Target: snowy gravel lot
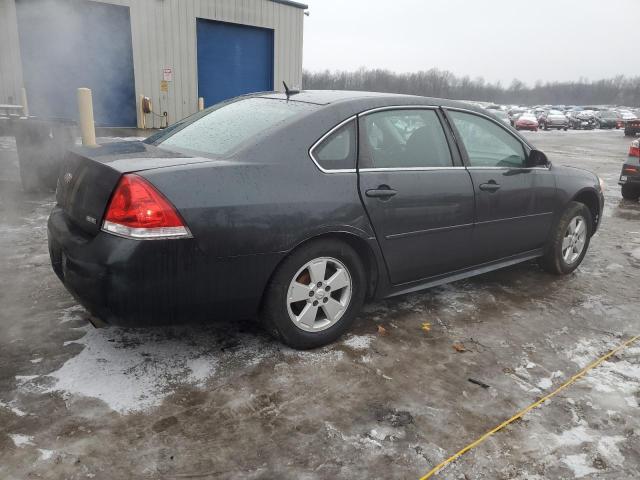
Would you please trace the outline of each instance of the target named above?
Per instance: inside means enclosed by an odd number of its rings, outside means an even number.
[[[567,132],[532,132],[527,136],[556,163],[584,167],[597,173],[607,182],[605,220],[582,266],[571,276],[559,279],[545,274],[531,263],[419,293],[367,305],[352,333],[334,345],[310,352],[295,352],[276,343],[251,322],[230,318],[223,322],[148,329],[94,328],[86,320],[86,314],[62,287],[50,268],[46,244],[46,221],[54,196],[22,194],[13,139],[0,137],[0,441],[0,479],[241,478],[257,479],[416,478],[632,335],[640,334],[640,204],[622,201],[616,181],[630,142],[619,131]],[[640,344],[620,353],[554,399],[496,435],[435,477],[447,479],[640,479]],[[468,381],[469,377],[490,385],[486,390]]]

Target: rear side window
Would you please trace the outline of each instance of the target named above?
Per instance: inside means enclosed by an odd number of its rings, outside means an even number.
[[[458,132],[468,156],[469,166],[474,167],[491,167],[520,168],[525,166],[525,153],[522,143],[500,126],[489,120],[477,115],[454,111],[448,111]]]
[[[254,97],[220,105],[202,116],[196,115],[194,120],[187,120],[165,136],[153,139],[159,146],[171,150],[181,151],[185,150],[206,154],[223,155],[233,150],[245,142],[269,129],[289,121],[294,118],[317,108],[316,105],[300,102],[269,99]]]
[[[350,121],[334,131],[311,150],[311,155],[323,170],[334,170],[355,169],[356,159],[356,125],[355,120]]]
[[[452,159],[444,132],[440,120],[434,110],[425,110],[411,109],[382,111],[363,116],[361,120],[361,167],[366,168],[409,168],[448,167],[452,166]]]

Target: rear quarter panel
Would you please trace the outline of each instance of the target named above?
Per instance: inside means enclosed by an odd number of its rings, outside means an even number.
[[[322,173],[309,157],[308,149],[318,138],[335,125],[354,113],[348,108],[332,108],[320,115],[312,115],[283,130],[274,132],[235,154],[227,160],[144,171],[140,174],[156,185],[179,210],[202,250],[218,257],[259,254],[289,251],[304,240],[323,233],[334,231],[346,231],[371,240],[374,236],[358,194],[356,173]]]

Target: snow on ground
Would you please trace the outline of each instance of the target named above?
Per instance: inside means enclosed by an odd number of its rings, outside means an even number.
[[[25,412],[14,406],[10,403],[5,403],[1,401],[0,402],[0,408],[3,408],[8,409],[17,416],[22,417],[26,415],[26,412]]]
[[[51,459],[55,453],[56,452],[52,450],[42,449],[38,449],[38,450],[40,454],[40,460],[46,461],[47,460]]]
[[[9,434],[8,436],[10,437],[16,447],[22,447],[28,445],[33,445],[33,437],[31,436],[19,434]]]
[[[587,454],[577,454],[573,455],[569,455],[563,458],[562,461],[573,473],[576,478],[580,478],[584,477],[593,473],[599,473],[599,471],[589,466],[589,462]]]
[[[356,335],[352,335],[342,342],[342,344],[354,350],[369,350],[371,343],[375,337],[372,335],[362,335],[360,336]]]
[[[101,399],[112,409],[121,413],[145,409],[159,404],[167,394],[170,387],[182,383],[203,385],[207,378],[215,373],[218,361],[215,355],[206,352],[206,345],[187,345],[169,338],[144,341],[148,334],[130,333],[120,329],[97,329],[86,327],[86,334],[75,342],[85,347],[81,352],[67,361],[60,369],[49,374],[56,382],[44,391],[62,391],[66,393]]]
[[[315,351],[298,351],[281,347],[249,334],[240,334],[230,347],[226,348],[215,333],[202,331],[202,327],[190,326],[167,328],[127,329],[112,327],[97,330],[88,324],[72,329],[84,333],[79,339],[63,342],[63,348],[74,348],[75,344],[83,347],[79,353],[69,359],[58,369],[45,375],[16,376],[21,390],[40,393],[61,392],[65,398],[88,397],[101,400],[111,409],[122,414],[146,410],[161,404],[162,400],[181,385],[205,387],[208,381],[223,374],[220,370],[222,365],[241,364],[246,369],[259,365],[262,361],[278,352],[286,357],[296,357],[295,363],[303,365],[312,364],[326,365],[341,360],[345,353],[331,346]],[[61,311],[59,323],[63,324],[84,319],[87,315],[81,307],[75,306]],[[351,336],[344,344],[356,350],[368,348],[373,336]]]

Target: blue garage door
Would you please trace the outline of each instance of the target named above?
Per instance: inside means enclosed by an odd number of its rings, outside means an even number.
[[[197,19],[198,95],[205,98],[205,105],[209,106],[232,97],[252,92],[273,90],[273,30],[201,19]]]
[[[96,125],[132,127],[136,125],[136,109],[130,15],[128,7],[81,0],[17,0],[18,25],[25,86],[31,113],[46,118],[77,119],[77,87],[87,87],[92,89]]]

